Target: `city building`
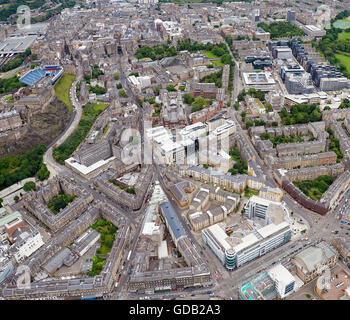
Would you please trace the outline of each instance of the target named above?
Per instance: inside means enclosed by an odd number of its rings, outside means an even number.
[[[262,187],[259,191],[259,197],[268,200],[278,202],[282,202],[283,192],[281,189],[277,188],[266,187]]]
[[[165,223],[170,233],[176,247],[179,240],[179,239],[183,237],[187,237],[187,235],[181,223],[178,218],[176,213],[172,205],[168,202],[163,202],[159,204],[159,209],[161,214],[165,221]]]
[[[288,220],[285,222],[285,211],[280,211],[274,206],[266,215],[264,226],[260,227],[250,226],[250,230],[242,232],[238,225],[237,230],[233,229],[233,232],[229,237],[223,227],[219,224],[215,224],[203,230],[202,231],[202,239],[211,249],[221,262],[229,271],[240,267],[252,260],[263,255],[268,252],[271,251],[289,241],[291,237],[291,231]]]
[[[100,233],[93,229],[89,229],[85,232],[78,238],[75,241],[70,247],[70,249],[74,252],[76,252],[79,256],[83,256],[100,238]]]
[[[287,296],[294,291],[295,285],[295,278],[283,265],[279,264],[278,265],[269,270],[268,273],[271,278],[275,283],[275,287],[278,294],[281,299],[283,299]]]
[[[338,260],[339,254],[335,248],[327,243],[323,241],[321,242],[310,246],[294,256],[292,260],[296,267],[296,272],[299,278],[305,283],[310,281],[316,278],[317,276],[322,274],[326,269],[330,269],[335,266]]]

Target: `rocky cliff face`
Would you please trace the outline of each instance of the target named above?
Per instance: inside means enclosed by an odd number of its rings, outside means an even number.
[[[4,156],[16,154],[24,154],[27,150],[36,146],[40,143],[48,144],[54,140],[65,128],[69,121],[69,112],[65,104],[60,101],[55,97],[50,104],[45,108],[44,112],[37,113],[30,117],[25,125],[17,130],[9,131],[8,135],[0,137],[0,155]]]

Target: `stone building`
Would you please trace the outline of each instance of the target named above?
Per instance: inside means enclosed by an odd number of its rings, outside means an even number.
[[[9,130],[13,130],[22,126],[23,122],[21,118],[19,113],[15,110],[14,111],[8,112],[0,113],[0,132],[8,131]]]
[[[330,269],[335,266],[338,260],[339,254],[334,247],[323,241],[315,245],[310,246],[293,257],[292,261],[296,267],[296,273],[301,280],[306,283],[314,279],[323,273],[323,271],[329,268]]]
[[[58,177],[55,177],[48,182],[48,184],[37,191],[30,191],[23,196],[23,207],[36,217],[53,231],[56,232],[68,223],[87,209],[89,205],[93,200],[92,194],[84,189],[83,187],[73,182],[66,176]],[[77,198],[63,209],[59,213],[55,214],[49,209],[47,205],[53,197],[62,192],[69,195],[73,195]]]

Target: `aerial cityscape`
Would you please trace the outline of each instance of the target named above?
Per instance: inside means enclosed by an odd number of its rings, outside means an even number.
[[[261,300],[350,300],[350,136],[350,0],[228,0],[3,0],[0,5],[0,300],[173,300],[180,301]]]

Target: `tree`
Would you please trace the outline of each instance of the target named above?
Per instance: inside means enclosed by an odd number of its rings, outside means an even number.
[[[261,135],[261,139],[264,140],[268,140],[270,138],[270,134],[266,132],[263,132]]]
[[[113,245],[113,240],[109,238],[105,241],[105,245],[109,248],[111,248]]]
[[[223,64],[229,64],[229,65],[233,64],[230,54],[225,54],[221,56],[221,59],[220,59]]]
[[[160,89],[157,85],[154,89],[154,94],[158,96],[159,94]]]
[[[122,89],[122,85],[123,84],[119,83],[116,85],[117,89]]]
[[[26,193],[27,192],[31,190],[36,191],[36,184],[34,182],[30,181],[28,182],[26,182],[23,187],[23,189]]]
[[[40,168],[37,174],[37,176],[40,181],[43,181],[49,178],[50,174],[50,172],[47,168],[47,166],[43,163]]]
[[[257,26],[270,33],[271,35],[271,39],[282,37],[302,36],[305,35],[304,31],[290,22],[274,22],[270,24],[268,24],[264,22],[260,22]]]
[[[183,97],[185,103],[188,104],[192,104],[194,100],[194,99],[189,93],[185,93]]]
[[[232,46],[232,40],[233,42],[232,36],[227,36],[226,39],[227,44],[230,46]]]
[[[104,94],[108,91],[106,89],[98,85],[94,86],[89,86],[89,92],[92,92],[98,95]]]
[[[250,126],[251,128],[254,124],[252,121],[248,120],[245,122],[245,123],[247,130]]]
[[[273,110],[272,106],[270,105],[272,104],[266,104],[265,107],[266,112],[269,113],[267,112],[272,112]]]
[[[17,195],[14,197],[14,201],[17,203],[19,201],[19,197]]]
[[[255,127],[256,126],[264,126],[266,124],[265,121],[258,119],[260,120],[254,120]]]
[[[175,87],[174,86],[174,85],[169,84],[170,85],[167,85],[166,89],[168,89],[166,90],[170,92],[177,91]]]
[[[120,89],[118,92],[119,96],[121,97],[128,98],[128,96],[125,91],[126,90]]]
[[[89,75],[84,75],[84,78],[85,82],[89,84],[91,79],[91,76]]]
[[[119,80],[120,76],[120,74],[118,73],[114,73],[114,78],[115,80]]]
[[[207,105],[207,102],[205,98],[201,96],[197,96],[199,97],[196,97],[192,104],[196,107],[202,107]]]
[[[244,98],[246,94],[245,90],[243,90],[238,94],[237,98],[239,102],[244,100]]]
[[[211,51],[213,54],[219,57],[223,56],[226,52],[225,49],[222,48],[217,46],[214,46],[212,50]]]
[[[104,74],[102,70],[100,69],[99,68],[97,64],[95,64],[92,69],[92,78],[98,78],[99,76]]]

